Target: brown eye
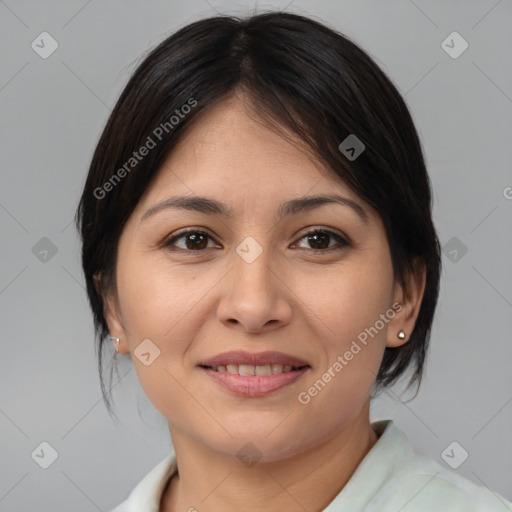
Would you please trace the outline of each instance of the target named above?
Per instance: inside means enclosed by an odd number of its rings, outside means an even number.
[[[334,232],[329,230],[314,230],[302,236],[300,240],[307,239],[307,243],[311,245],[311,250],[318,252],[329,252],[334,249],[340,248],[339,245],[342,248],[350,245],[346,239]],[[338,248],[336,245],[332,246],[329,246],[329,242],[333,240],[333,239],[338,242]]]
[[[207,248],[208,239],[212,238],[206,233],[202,231],[194,230],[188,230],[177,234],[166,240],[163,244],[164,247],[176,247],[183,250],[188,251],[200,251]],[[181,239],[185,240],[185,247],[178,247],[176,245],[176,241],[181,240]]]

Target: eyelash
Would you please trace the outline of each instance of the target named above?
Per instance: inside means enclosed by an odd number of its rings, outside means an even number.
[[[309,236],[313,236],[317,234],[328,234],[337,241],[339,246],[330,247],[326,249],[310,249],[308,250],[316,254],[323,253],[330,253],[336,250],[340,250],[345,248],[351,246],[348,240],[337,233],[327,229],[318,229],[318,228],[306,233],[300,237],[299,241]],[[189,228],[178,233],[163,241],[160,245],[171,250],[177,249],[189,253],[200,253],[207,249],[193,250],[178,248],[174,246],[175,242],[189,234],[198,234],[206,236],[212,240],[214,239],[207,233],[201,230],[193,228]]]

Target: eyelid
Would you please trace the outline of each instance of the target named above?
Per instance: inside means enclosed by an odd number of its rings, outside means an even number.
[[[300,230],[295,236],[301,238],[308,234],[318,232],[325,232],[339,236],[344,239],[348,242],[350,241],[349,237],[341,231],[337,229],[322,225],[310,225]]]

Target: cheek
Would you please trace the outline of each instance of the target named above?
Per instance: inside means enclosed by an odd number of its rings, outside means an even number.
[[[320,326],[318,334],[325,357],[320,366],[297,392],[298,406],[307,424],[314,417],[316,422],[320,418],[321,427],[311,437],[328,437],[338,431],[341,425],[346,424],[354,420],[367,400],[378,373],[385,347],[386,333],[386,323],[382,329],[372,330],[381,317],[389,308],[390,279],[374,269],[353,268],[350,272],[339,273],[326,280],[325,294],[316,294],[309,304],[317,317],[316,324]]]
[[[365,258],[354,259],[325,276],[316,275],[301,282],[301,292],[308,307],[304,310],[314,312],[314,324],[318,326],[317,337],[322,340],[321,345],[326,357],[307,386],[320,381],[312,393],[318,392],[313,399],[319,412],[324,407],[339,411],[339,414],[347,414],[357,408],[366,397],[376,378],[386,344],[387,323],[381,320],[381,316],[389,310],[393,284],[392,268],[390,259],[385,257],[386,252],[368,251]]]
[[[341,266],[328,274],[317,274],[302,279],[298,293],[316,318],[316,323],[324,326],[323,330],[334,347],[342,348],[361,332],[373,325],[389,307],[393,289],[393,282],[392,269],[386,258],[379,258],[368,257],[366,261],[360,261]]]
[[[118,262],[118,288],[124,325],[133,365],[142,389],[153,406],[165,416],[169,416],[169,411],[183,410],[189,398],[180,384],[183,380],[182,361],[192,335],[186,331],[191,329],[191,315],[196,314],[193,305],[200,300],[201,294],[194,292],[193,280],[176,278],[179,273],[172,273],[160,264],[155,263],[148,265],[143,256],[136,258],[133,251],[130,256]],[[143,353],[150,353],[145,361]]]
[[[136,343],[141,337],[153,339],[162,350],[168,344],[164,342],[169,339],[173,339],[172,347],[179,347],[179,337],[176,333],[191,323],[182,321],[193,315],[195,306],[199,303],[205,292],[205,283],[197,278],[193,273],[174,268],[162,258],[150,258],[143,253],[138,255],[134,251],[129,257],[119,262],[118,267],[118,284],[119,294],[122,299],[123,318],[132,342]]]

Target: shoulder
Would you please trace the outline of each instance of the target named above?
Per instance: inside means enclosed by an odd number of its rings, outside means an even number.
[[[499,494],[460,475],[451,470],[444,468],[435,461],[418,456],[418,460],[411,464],[404,467],[402,471],[397,471],[389,483],[387,491],[395,496],[393,501],[397,501],[409,511],[420,512],[438,510],[453,512],[512,512],[512,504]]]
[[[404,512],[430,512],[434,510],[441,510],[445,512],[512,512],[512,503],[497,493],[482,485],[476,483],[453,470],[443,466],[437,462],[416,452],[403,433],[395,426],[391,424],[390,429],[394,439],[395,458],[391,458],[387,482],[367,509],[368,511],[381,512],[395,511],[403,508]]]
[[[127,499],[108,512],[157,512],[161,509],[159,506],[163,491],[170,478],[174,475],[177,470],[176,454],[172,452],[155,465],[142,479],[131,492]]]
[[[113,509],[112,509],[108,512],[129,512],[129,510],[128,506],[129,506],[128,500],[126,500],[120,504]]]

